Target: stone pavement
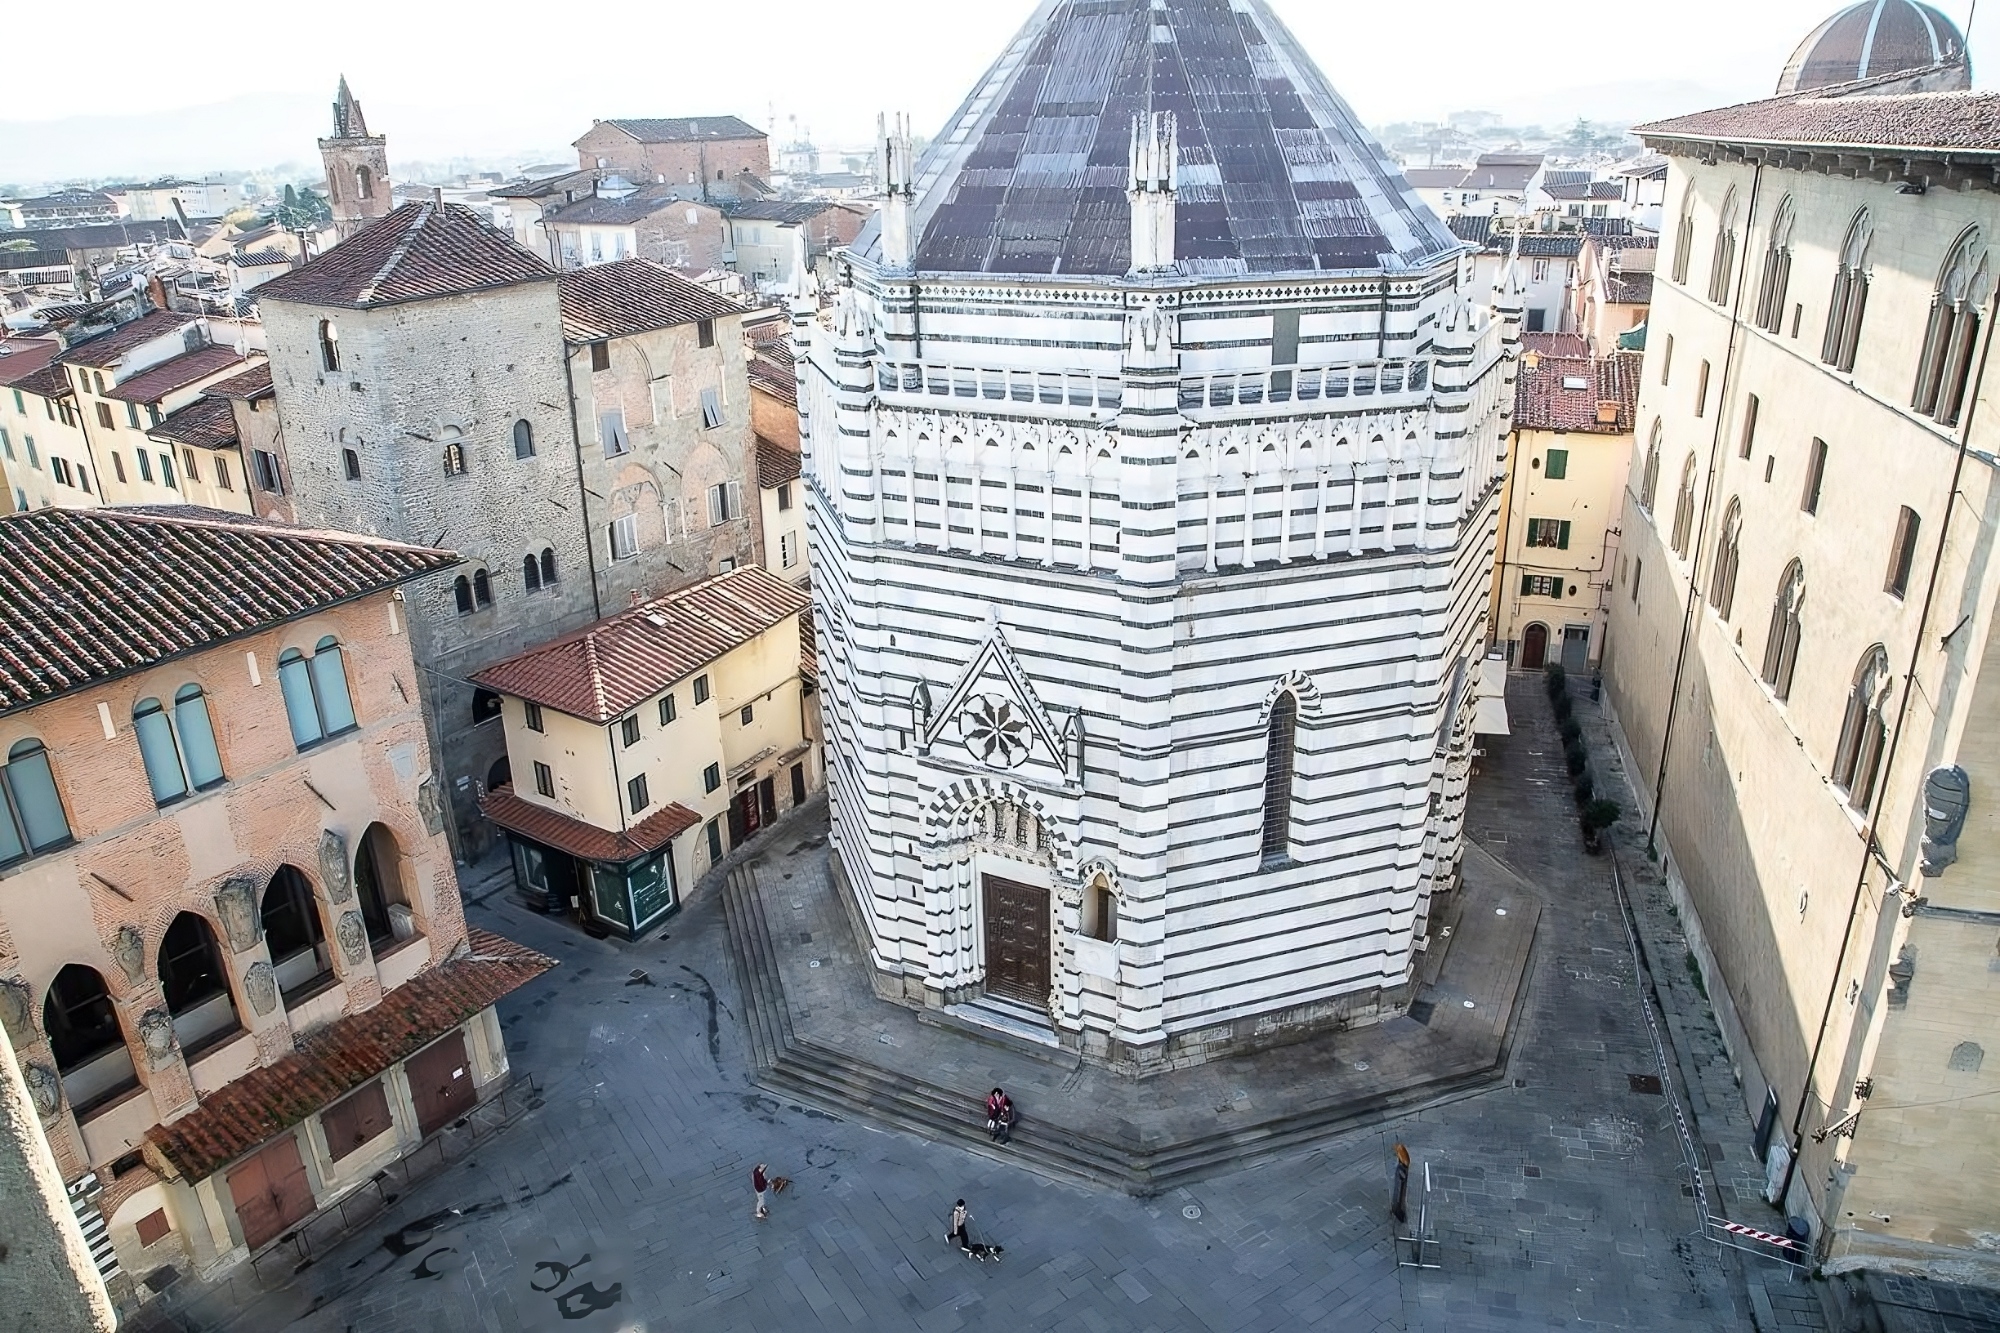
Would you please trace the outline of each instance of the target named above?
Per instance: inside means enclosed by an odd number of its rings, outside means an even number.
[[[1640,982],[1605,859],[1582,856],[1551,727],[1533,680],[1513,689],[1517,736],[1491,744],[1469,822],[1480,843],[1546,902],[1507,1077],[1498,1087],[1152,1198],[1052,1179],[1005,1160],[839,1118],[756,1089],[718,895],[711,887],[663,930],[637,945],[592,940],[516,906],[499,863],[467,883],[468,919],[559,957],[564,965],[501,1005],[512,1060],[541,1079],[546,1102],[471,1156],[400,1198],[380,1223],[269,1292],[249,1277],[170,1290],[171,1312],[186,1329],[277,1331],[793,1329],[978,1330],[1435,1330],[1622,1329],[1690,1333],[1788,1326],[1770,1293],[1804,1295],[1781,1275],[1747,1288],[1737,1258],[1699,1240],[1669,1103],[1631,1079],[1658,1072],[1643,1014]],[[1400,1140],[1432,1171],[1442,1270],[1399,1269],[1387,1208],[1390,1150]],[[768,834],[759,874],[796,876],[824,865],[820,829],[791,823]],[[944,1245],[945,1211],[961,1195],[971,1202],[974,1236],[1008,1247],[1000,1265],[972,1263]],[[761,1159],[794,1181],[762,1224],[751,1218],[749,1168]],[[1718,1131],[1727,1163],[1737,1130]]]

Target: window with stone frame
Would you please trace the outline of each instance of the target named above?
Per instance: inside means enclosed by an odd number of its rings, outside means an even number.
[[[1740,548],[1743,514],[1741,500],[1731,499],[1717,541],[1709,588],[1709,602],[1725,622],[1731,618],[1740,562]]]
[[[1821,356],[1823,362],[1844,373],[1853,372],[1858,356],[1858,345],[1865,315],[1870,285],[1869,254],[1873,233],[1872,221],[1868,210],[1863,208],[1851,221],[1843,244],[1830,298]]]
[[[378,1078],[322,1111],[320,1117],[330,1159],[339,1161],[393,1128],[393,1121],[382,1081]]]
[[[1260,848],[1263,863],[1267,866],[1282,864],[1290,859],[1291,816],[1296,756],[1297,700],[1289,690],[1280,694],[1274,703],[1267,727],[1267,752],[1263,794]]]
[[[1697,474],[1697,456],[1691,451],[1685,460],[1677,493],[1671,531],[1671,545],[1676,555],[1686,559],[1689,552],[1695,518]]]
[[[1890,668],[1886,651],[1877,644],[1864,657],[1854,677],[1835,754],[1831,779],[1845,793],[1851,806],[1865,815],[1873,800],[1881,760],[1887,737],[1885,715],[1891,685]]]
[[[1991,289],[1988,258],[1980,229],[1975,225],[1962,234],[1948,256],[1934,292],[1912,405],[1913,409],[1948,427],[1958,426],[1971,380],[1983,309]]]
[[[1802,616],[1805,581],[1802,562],[1794,560],[1787,568],[1780,583],[1767,636],[1761,676],[1780,702],[1788,700],[1792,687],[1802,633]]]
[[[1650,514],[1654,510],[1662,460],[1664,427],[1662,421],[1656,418],[1649,440],[1642,473],[1642,480],[1638,498],[1640,506]]]

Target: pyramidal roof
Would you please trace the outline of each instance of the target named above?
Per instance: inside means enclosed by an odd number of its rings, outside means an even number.
[[[1398,169],[1263,0],[1046,0],[929,149],[919,170],[912,226],[919,272],[1118,276],[1131,268],[1130,205],[1127,196],[1134,119],[1149,112],[1173,114],[1179,137],[1176,258],[1191,277],[1419,268],[1460,245],[1410,188]]]

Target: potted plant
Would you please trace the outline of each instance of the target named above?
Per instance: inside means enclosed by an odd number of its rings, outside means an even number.
[[[1619,821],[1622,816],[1622,809],[1615,801],[1600,799],[1591,802],[1583,808],[1581,821],[1586,851],[1593,855],[1601,854],[1603,848],[1603,834]]]

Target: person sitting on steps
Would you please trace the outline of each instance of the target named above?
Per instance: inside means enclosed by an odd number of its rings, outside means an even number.
[[[1004,1145],[1011,1141],[1011,1131],[1017,1117],[1011,1098],[1000,1089],[995,1087],[987,1100],[987,1127],[991,1140]]]

